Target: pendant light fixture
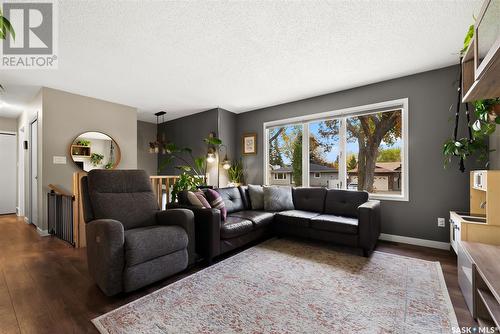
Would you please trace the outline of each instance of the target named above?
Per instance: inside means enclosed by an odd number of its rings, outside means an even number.
[[[165,150],[166,142],[164,137],[160,138],[160,134],[158,133],[159,119],[160,115],[162,118],[162,123],[164,123],[164,116],[166,113],[165,111],[162,111],[155,113],[156,118],[157,132],[157,136],[156,141],[152,142],[149,143],[149,153],[156,154],[160,153],[160,149],[164,155],[165,154]]]

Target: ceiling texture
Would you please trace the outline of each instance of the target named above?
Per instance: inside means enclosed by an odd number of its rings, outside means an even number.
[[[59,43],[58,52],[59,66],[57,70],[0,70],[0,81],[7,89],[2,98],[9,99],[9,85],[45,86],[136,107],[139,111],[139,119],[154,122],[154,113],[160,110],[168,111],[166,119],[172,119],[216,107],[220,107],[238,113],[452,65],[458,62],[458,54],[468,27],[479,10],[480,0],[413,1],[209,1],[85,1],[65,0],[59,2]]]

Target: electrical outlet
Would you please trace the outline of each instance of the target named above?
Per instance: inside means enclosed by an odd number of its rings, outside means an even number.
[[[439,217],[438,220],[438,227],[445,227],[445,218],[443,218]]]

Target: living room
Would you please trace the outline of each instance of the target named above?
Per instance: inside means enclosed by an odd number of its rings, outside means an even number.
[[[0,16],[1,55],[0,88],[0,333],[494,333],[500,328],[500,265],[500,213],[495,205],[500,195],[500,132],[495,130],[500,121],[500,0],[418,1],[191,1],[46,1],[37,2],[3,1]]]

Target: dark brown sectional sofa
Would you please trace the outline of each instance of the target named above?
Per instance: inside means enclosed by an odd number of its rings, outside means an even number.
[[[274,235],[283,236],[290,235],[319,240],[360,248],[364,256],[368,256],[375,246],[380,234],[380,202],[368,199],[368,193],[362,191],[338,190],[319,188],[293,188],[292,193],[294,209],[277,212],[269,212],[262,210],[252,210],[251,200],[246,187],[232,187],[215,189],[223,198],[227,212],[227,217],[225,221],[221,221],[221,212],[217,209],[196,208],[189,205],[184,197],[180,196],[180,206],[194,211],[197,249],[197,253],[210,262],[216,257],[227,252],[243,246],[253,241],[270,237]]]

